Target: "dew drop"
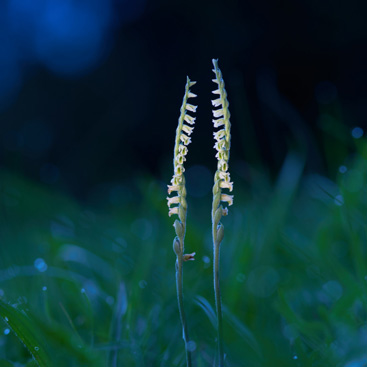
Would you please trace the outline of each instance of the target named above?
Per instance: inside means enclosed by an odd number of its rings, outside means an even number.
[[[189,341],[187,344],[187,350],[190,352],[192,352],[196,350],[196,343],[193,341]]]
[[[207,256],[203,256],[203,258],[202,259],[205,264],[209,264],[210,262],[210,258]]]
[[[294,360],[297,360],[298,358],[297,354],[296,356],[295,354],[293,357]]]
[[[355,127],[353,128],[351,133],[353,138],[358,139],[362,137],[364,133],[363,129],[359,127]]]
[[[147,282],[145,280],[141,280],[140,282],[139,280],[139,286],[142,290],[143,289],[147,286]]]
[[[45,286],[43,286],[42,289],[43,291],[47,291],[47,287]]]
[[[344,173],[346,173],[348,169],[347,168],[346,166],[342,165],[339,167],[339,172],[343,174]]]
[[[39,351],[39,347],[37,346],[35,347],[34,348],[35,351]]]
[[[44,260],[45,259],[39,258],[37,258],[34,262],[34,267],[40,272],[45,272],[47,270],[48,266]]]
[[[10,333],[10,329],[8,328],[7,327],[4,331],[4,335],[8,335]]]

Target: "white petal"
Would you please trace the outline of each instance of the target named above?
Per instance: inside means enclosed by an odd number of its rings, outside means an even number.
[[[191,134],[193,131],[194,127],[191,127],[187,125],[183,124],[182,129],[187,135],[191,135]]]
[[[224,119],[222,118],[215,120],[213,118],[212,122],[214,123],[214,127],[219,127],[224,125],[225,123],[224,124]]]
[[[211,92],[214,94],[219,94],[220,96],[220,90],[218,89]]]
[[[194,112],[196,112],[197,106],[192,105],[190,104],[186,104],[186,110]]]
[[[220,106],[222,104],[221,99],[220,97],[219,99],[213,100],[211,101],[213,106],[216,107]]]
[[[171,198],[169,197],[165,198],[167,199],[167,204],[169,207],[173,204],[177,204],[180,203],[180,197],[178,196],[176,196]]]
[[[233,189],[233,182],[229,182],[221,181],[220,182],[219,186],[222,188],[226,188],[229,189],[230,193]]]
[[[197,97],[197,95],[191,92],[188,93],[188,98],[193,98]]]
[[[218,80],[216,79],[212,79],[213,82],[219,84]]]
[[[224,137],[225,137],[226,133],[225,129],[221,129],[223,130],[220,130],[216,132],[213,133],[215,139],[218,141]]]
[[[187,114],[185,114],[185,116],[184,120],[190,124],[192,125],[195,123],[195,119],[197,119]]]
[[[169,209],[169,211],[168,215],[170,216],[174,214],[178,214],[178,207],[173,207]]]
[[[194,81],[190,81],[190,87],[196,84],[198,82]]]
[[[225,202],[229,202],[228,203],[229,206],[233,204],[233,195],[223,194],[221,194],[221,201]]]
[[[221,117],[225,114],[224,113],[223,109],[219,109],[217,110],[213,110],[213,113],[214,117]]]

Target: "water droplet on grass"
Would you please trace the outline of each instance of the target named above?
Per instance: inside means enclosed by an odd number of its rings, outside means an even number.
[[[346,173],[348,169],[347,168],[346,166],[342,165],[339,167],[339,172],[343,174],[344,173]]]
[[[10,329],[8,328],[7,327],[4,331],[4,335],[8,335],[10,333]]]
[[[298,358],[297,354],[296,356],[295,354],[293,357],[294,360],[297,360]]]
[[[42,289],[43,291],[47,291],[47,287],[45,286],[43,286]]]
[[[39,258],[37,258],[34,262],[34,267],[40,272],[45,272],[47,270],[48,266],[44,260],[45,259]]]
[[[39,347],[37,346],[35,347],[34,348],[35,351],[39,351]]]
[[[191,352],[195,351],[196,349],[196,343],[193,341],[189,341],[187,344],[187,350]]]
[[[358,139],[362,137],[364,133],[363,129],[359,127],[355,127],[353,128],[351,133],[353,138]]]

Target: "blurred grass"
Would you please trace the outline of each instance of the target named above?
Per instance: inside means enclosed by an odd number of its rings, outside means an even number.
[[[120,194],[118,205],[110,199],[108,189],[97,205],[81,205],[70,198],[4,171],[0,175],[1,215],[0,232],[0,366],[114,366],[184,366],[185,358],[175,291],[172,219],[167,216],[165,184],[148,177],[135,178]],[[358,141],[355,155],[347,161],[347,172],[335,174],[335,180],[317,175],[304,175],[304,158],[295,154],[288,155],[274,184],[263,175],[250,171],[250,184],[235,176],[235,203],[229,217],[224,219],[225,237],[221,250],[222,268],[222,293],[224,308],[224,335],[228,366],[264,367],[313,366],[354,367],[366,365],[367,325],[367,259],[366,238],[367,188],[366,184],[367,158],[366,142]],[[195,343],[194,361],[196,366],[212,366],[216,350],[215,340],[211,262],[210,205],[211,198],[209,194],[199,200],[189,199],[189,208],[186,247],[188,252],[196,251],[196,261],[185,264],[184,275],[185,300],[192,339]]]

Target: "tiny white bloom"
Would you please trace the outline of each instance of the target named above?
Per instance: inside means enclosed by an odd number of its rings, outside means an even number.
[[[178,191],[182,188],[180,186],[176,185],[167,185],[168,189],[168,194],[170,194],[174,191]]]
[[[174,196],[176,197],[170,197],[172,198],[168,197],[166,198],[167,200],[167,204],[169,207],[173,204],[177,204],[180,203],[180,197],[178,196]]]
[[[216,107],[220,106],[222,104],[221,102],[221,98],[214,100],[211,101],[213,106]]]
[[[229,189],[230,192],[232,192],[233,188],[233,182],[228,182],[221,180],[219,185],[221,188],[225,188]]]
[[[221,201],[226,202],[228,202],[228,204],[230,207],[233,203],[233,195],[223,194],[221,194]]]
[[[223,109],[219,109],[217,110],[213,110],[213,113],[214,117],[221,117],[225,114],[224,113]]]
[[[185,114],[184,120],[190,124],[193,125],[195,122],[196,118],[191,116],[187,114]]]
[[[190,104],[186,104],[186,110],[194,112],[196,112],[197,106],[192,105]]]
[[[188,146],[186,145],[190,144],[191,140],[192,139],[184,134],[181,134],[180,139],[184,144],[184,145]]]
[[[221,129],[223,130],[220,130],[216,132],[213,133],[215,140],[219,141],[221,139],[224,137],[225,137],[226,133],[225,129]]]
[[[191,92],[189,92],[188,97],[189,98],[193,98],[197,97],[197,95]]]
[[[214,123],[214,127],[219,127],[225,125],[224,119],[222,118],[215,120],[213,118],[212,122]]]
[[[214,94],[219,94],[220,96],[220,90],[218,89],[211,92]]]
[[[187,132],[187,135],[191,135],[191,134],[193,131],[194,127],[191,127],[187,125],[183,124],[182,129],[186,134]]]
[[[169,211],[168,215],[170,216],[174,214],[178,214],[178,207],[173,207],[169,209]]]

